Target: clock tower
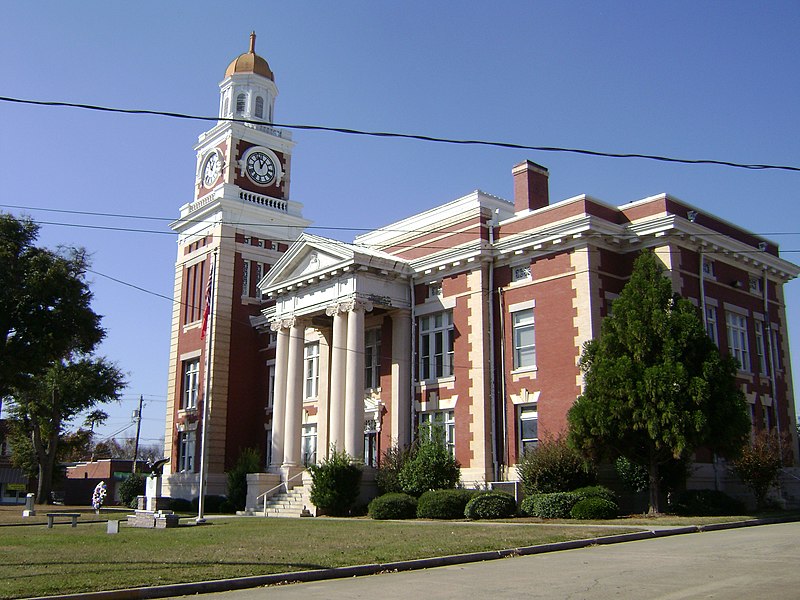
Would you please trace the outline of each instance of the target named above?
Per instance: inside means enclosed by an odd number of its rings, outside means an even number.
[[[255,53],[255,33],[251,33],[249,49],[229,63],[220,86],[219,119],[211,129],[200,135],[195,150],[197,158],[193,200],[180,207],[180,218],[170,225],[178,235],[171,341],[165,444],[165,455],[171,459],[165,494],[186,499],[197,497],[203,436],[207,444],[207,494],[225,494],[225,472],[233,466],[244,449],[256,448],[265,457],[271,416],[268,405],[270,373],[274,362],[274,341],[251,326],[251,318],[258,316],[264,304],[256,284],[309,223],[302,216],[302,205],[290,199],[291,154],[294,146],[291,132],[271,127],[278,91],[273,72],[265,59]],[[208,302],[213,308],[210,321],[204,318]],[[203,414],[209,415],[204,437]]]

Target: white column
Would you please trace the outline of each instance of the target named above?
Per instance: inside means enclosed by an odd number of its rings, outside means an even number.
[[[364,438],[364,307],[362,303],[354,301],[352,309],[347,319],[347,362],[345,396],[345,417],[344,436],[345,450],[354,460],[363,460]]]
[[[330,386],[329,399],[330,397],[329,419],[330,425],[328,441],[329,447],[333,446],[340,451],[344,449],[344,416],[345,396],[348,350],[348,341],[347,337],[348,325],[347,313],[340,310],[337,304],[330,312],[335,311],[333,315],[333,329],[331,355]],[[324,455],[327,456],[329,448],[324,448]]]
[[[279,321],[271,323],[271,329],[277,332],[277,339],[275,363],[275,372],[273,400],[271,451],[270,471],[278,471],[283,460],[284,444],[284,435],[288,362],[289,338],[289,330]]]
[[[299,466],[301,462],[302,414],[303,394],[304,331],[306,327],[299,320],[295,320],[289,331],[288,368],[286,390],[286,410],[285,414],[283,467]]]
[[[396,310],[391,314],[392,322],[392,373],[391,396],[392,402],[390,410],[391,436],[400,448],[411,443],[411,427],[410,423],[411,415],[411,325],[410,310]]]

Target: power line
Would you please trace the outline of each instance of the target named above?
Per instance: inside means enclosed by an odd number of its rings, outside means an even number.
[[[193,115],[186,113],[140,109],[128,109],[88,104],[57,101],[43,101],[0,96],[0,101],[39,106],[75,108],[102,112],[156,116],[203,121],[222,121],[290,129],[328,132],[352,135],[387,138],[406,139],[428,142],[462,145],[475,145],[524,150],[567,153],[608,158],[632,158],[690,165],[711,165],[754,170],[780,170],[800,172],[800,167],[787,165],[748,163],[711,159],[689,159],[639,153],[619,153],[576,148],[552,146],[539,146],[499,141],[446,138],[428,135],[391,132],[371,131],[347,128],[301,124],[274,123],[251,119],[231,118]]]
[[[178,222],[182,224],[202,224],[203,220],[173,218],[150,215],[136,215],[121,213],[115,213],[30,206],[0,203],[0,207],[22,210],[48,212],[89,216],[149,220],[168,222]],[[321,230],[363,232],[369,232],[377,230],[394,233],[424,234],[435,233],[458,233],[458,230],[438,229],[425,229],[381,227],[377,228],[312,225],[304,228],[306,230]],[[170,231],[141,229],[135,228],[114,228],[107,226],[45,221],[36,221],[37,223],[47,225],[56,225],[108,229],[141,233],[176,234]],[[231,226],[263,226],[263,223],[255,222],[237,222],[225,220],[213,223]],[[764,232],[751,234],[757,236],[767,236],[798,235],[800,232]],[[294,225],[269,224],[272,228],[294,228]],[[724,233],[709,232],[704,236],[728,236]],[[282,239],[274,241],[291,242],[295,240]]]

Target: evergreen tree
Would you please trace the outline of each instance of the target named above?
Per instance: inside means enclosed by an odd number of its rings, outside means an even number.
[[[735,359],[722,355],[706,333],[697,308],[687,300],[673,294],[670,280],[664,276],[664,268],[652,252],[646,251],[637,258],[630,281],[613,305],[613,313],[603,321],[599,337],[586,343],[579,364],[585,375],[585,389],[568,414],[570,443],[587,457],[615,459],[620,456],[648,468],[650,513],[661,513],[659,466],[675,459],[688,458],[695,449],[702,446],[729,457],[736,457],[747,439],[750,423],[743,394],[735,382],[737,367]]]

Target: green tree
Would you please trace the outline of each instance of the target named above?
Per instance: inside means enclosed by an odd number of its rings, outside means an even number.
[[[599,337],[586,343],[579,364],[585,375],[585,389],[568,414],[570,443],[587,457],[615,459],[620,456],[648,468],[650,513],[661,513],[659,466],[673,459],[686,459],[698,447],[703,446],[734,459],[744,444],[751,429],[744,397],[735,380],[737,365],[735,359],[722,355],[706,333],[697,308],[687,300],[673,294],[670,280],[664,276],[664,268],[652,252],[645,251],[636,259],[630,280],[614,303],[613,313],[603,321]]]
[[[346,516],[359,497],[362,472],[362,466],[358,464],[344,451],[339,451],[334,447],[329,458],[316,465],[309,465],[308,469],[312,477],[312,485],[310,493],[310,500],[316,507],[328,514],[335,516]]]
[[[29,440],[38,471],[37,503],[45,503],[49,501],[55,465],[60,441],[66,433],[67,427],[75,417],[99,404],[117,400],[125,384],[124,376],[118,367],[103,358],[84,355],[74,355],[52,363],[46,371],[32,382],[28,382],[24,389],[15,390],[8,414],[14,422],[14,430]]]
[[[228,485],[227,498],[232,504],[235,510],[243,510],[246,508],[247,486],[247,473],[256,473],[261,471],[262,461],[260,453],[255,449],[249,448],[242,451],[235,465],[227,474],[227,481]]]
[[[55,252],[34,246],[39,227],[28,219],[19,220],[8,214],[0,213],[0,324],[0,401],[15,391],[23,390],[49,369],[52,364],[74,352],[90,353],[104,336],[99,316],[92,311],[90,306],[92,295],[84,279],[87,262],[86,251],[78,248],[62,248]]]
[[[410,495],[418,497],[428,490],[445,489],[451,489],[456,487],[460,480],[460,465],[450,452],[445,444],[443,432],[439,432],[437,428],[431,429],[420,427],[418,443],[411,456],[404,463],[398,475],[398,481],[402,487],[402,491]]]
[[[517,466],[517,470],[523,485],[523,489],[527,495],[543,493],[566,492],[594,483],[595,475],[592,466],[573,448],[568,444],[565,437],[560,436],[555,438],[548,438],[540,440],[536,448],[527,450]]]

